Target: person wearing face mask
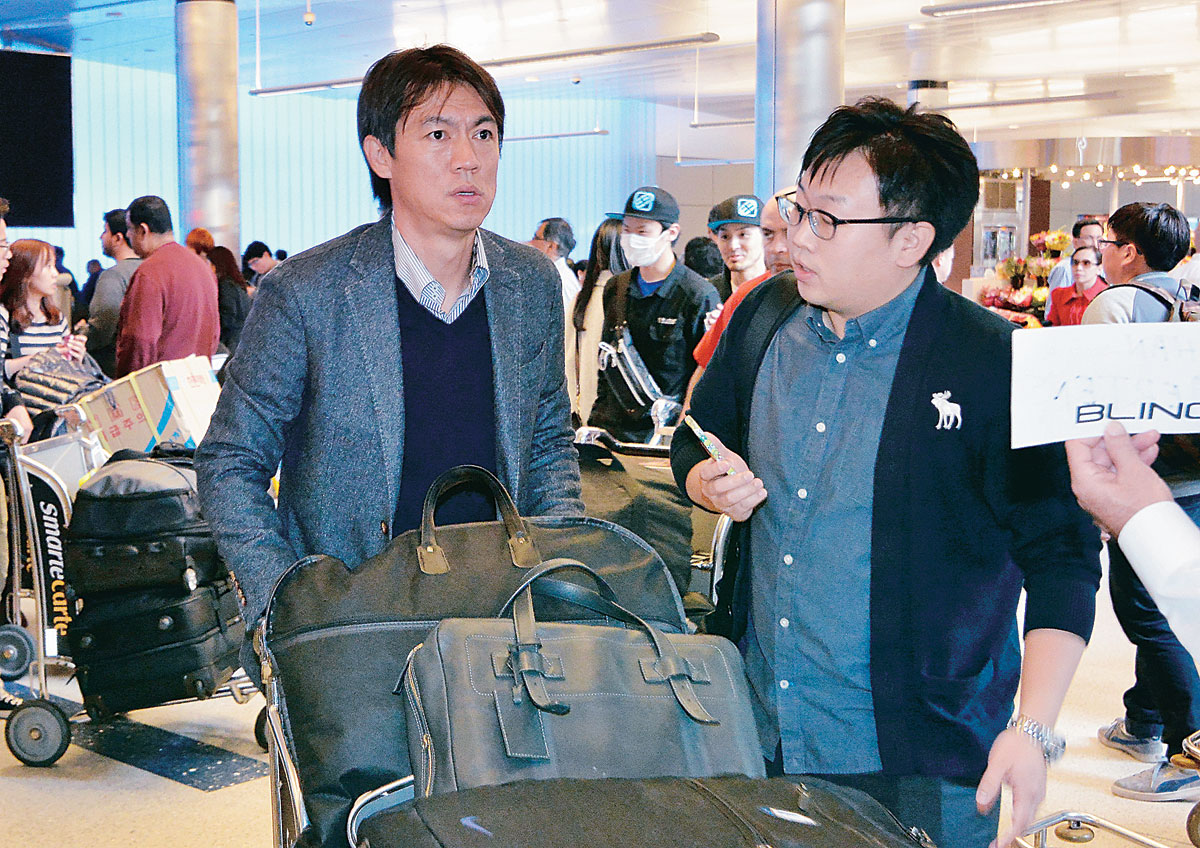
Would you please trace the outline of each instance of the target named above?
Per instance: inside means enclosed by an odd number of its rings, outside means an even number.
[[[614,277],[605,288],[603,341],[613,344],[627,325],[632,343],[664,395],[681,400],[696,365],[691,353],[704,334],[704,315],[721,303],[714,286],[678,261],[671,247],[679,235],[679,207],[674,197],[656,185],[637,188],[628,199],[622,213],[610,213],[610,217],[622,219],[621,247],[631,269]],[[622,441],[643,441],[654,431],[649,412],[632,416],[620,405],[603,375],[589,423],[605,429]]]

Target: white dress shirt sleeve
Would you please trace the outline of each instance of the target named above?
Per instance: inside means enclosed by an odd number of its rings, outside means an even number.
[[[1163,501],[1143,508],[1128,521],[1118,537],[1120,546],[1179,640],[1195,661],[1200,655],[1200,529],[1174,501]]]

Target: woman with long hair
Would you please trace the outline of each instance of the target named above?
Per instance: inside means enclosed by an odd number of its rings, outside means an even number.
[[[231,250],[223,246],[216,246],[206,255],[215,270],[218,286],[218,307],[220,323],[220,340],[229,350],[231,355],[236,349],[244,323],[250,307],[250,289],[239,268],[239,262]]]
[[[46,349],[57,348],[64,355],[81,361],[86,350],[86,337],[71,335],[68,330],[68,319],[56,305],[59,293],[54,249],[50,244],[36,239],[21,239],[12,244],[9,264],[0,280],[0,350],[3,354],[3,379],[10,380],[27,365],[32,356]]]
[[[629,269],[620,245],[621,220],[609,218],[603,221],[593,235],[581,290],[576,297],[567,327],[565,352],[568,388],[570,396],[572,412],[579,422],[586,423],[597,394],[598,382],[598,348],[603,326],[603,291],[609,277]]]

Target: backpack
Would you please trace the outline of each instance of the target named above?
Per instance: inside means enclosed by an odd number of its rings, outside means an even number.
[[[1165,322],[1200,322],[1200,287],[1193,285],[1188,290],[1186,298],[1177,298],[1158,287],[1136,282],[1129,282],[1110,286],[1109,290],[1122,287],[1133,287],[1149,294],[1159,301],[1169,311]]]

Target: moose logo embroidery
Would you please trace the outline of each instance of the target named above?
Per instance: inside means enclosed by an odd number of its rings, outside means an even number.
[[[960,404],[949,401],[951,391],[934,392],[930,402],[938,409],[939,419],[935,429],[961,429],[962,419],[962,412]]]

